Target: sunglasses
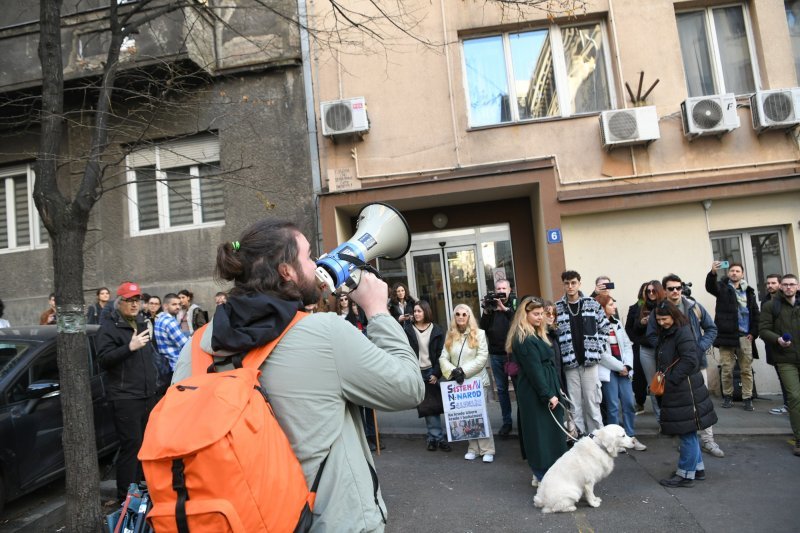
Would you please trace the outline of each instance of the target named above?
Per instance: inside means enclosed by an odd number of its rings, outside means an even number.
[[[455,315],[457,317],[467,317],[470,315],[467,313],[462,313],[456,312]]]
[[[133,298],[121,298],[122,303],[123,302],[130,303],[140,303],[140,298],[136,297],[131,297]]]
[[[652,288],[647,288],[646,291],[647,293],[652,294],[657,292],[656,290]]]
[[[674,287],[666,287],[666,291],[671,292],[675,292],[683,290],[681,289],[683,288],[679,286],[677,287],[672,286]]]

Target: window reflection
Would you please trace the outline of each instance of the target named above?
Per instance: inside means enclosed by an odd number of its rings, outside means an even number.
[[[510,121],[509,100],[502,37],[496,36],[483,38],[473,39],[464,41],[464,45],[470,105],[470,122],[473,127]]]
[[[610,103],[602,37],[599,25],[566,28],[562,30],[562,37],[567,74],[567,78],[573,113],[595,112],[611,108]]]
[[[558,104],[553,63],[547,30],[541,30],[510,35],[509,40],[511,51],[518,113],[521,120],[542,117],[555,116],[560,113]]]

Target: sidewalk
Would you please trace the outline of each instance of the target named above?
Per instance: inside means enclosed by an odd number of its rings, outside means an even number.
[[[49,489],[42,489],[24,501],[12,502],[0,520],[0,533],[39,533],[53,531],[64,523],[65,501],[62,482]],[[778,435],[791,435],[789,417],[769,414],[769,409],[781,405],[780,397],[776,395],[754,400],[755,412],[743,411],[741,402],[735,402],[733,408],[722,410],[720,398],[712,397],[719,420],[718,424],[714,426],[714,435],[737,436]],[[416,410],[392,413],[377,412],[379,430],[382,435],[396,437],[425,438],[425,422],[418,418]],[[658,433],[658,427],[653,414],[649,407],[645,413],[636,417],[635,425],[638,436],[646,445],[648,437],[655,437]],[[492,429],[496,433],[503,422],[498,401],[489,401],[489,416]],[[101,482],[101,497],[104,502],[115,497],[115,481],[109,480]],[[514,422],[512,436],[516,436],[516,402],[512,402]]]
[[[765,395],[754,400],[755,412],[744,412],[741,402],[735,402],[731,409],[721,409],[721,398],[712,396],[719,422],[714,427],[714,435],[777,435],[784,434],[791,435],[789,417],[785,415],[771,415],[769,409],[782,405],[780,395]],[[424,420],[418,418],[415,410],[393,413],[377,412],[379,431],[383,434],[398,436],[423,436],[426,432]],[[648,400],[645,413],[636,417],[635,426],[638,437],[658,435],[659,429]],[[499,403],[490,399],[488,408],[491,427],[495,435],[502,424],[502,418]],[[512,401],[513,435],[517,433],[516,413],[517,409],[516,402]]]

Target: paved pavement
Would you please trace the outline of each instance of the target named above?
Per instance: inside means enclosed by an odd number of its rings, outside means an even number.
[[[745,412],[737,402],[733,409],[721,409],[715,397],[719,422],[715,427],[717,440],[727,455],[723,460],[704,455],[709,479],[690,489],[667,490],[657,484],[657,480],[668,475],[677,461],[677,439],[660,436],[652,411],[636,417],[637,435],[650,449],[620,457],[612,477],[600,484],[597,493],[605,501],[599,509],[580,506],[577,513],[544,516],[530,504],[533,494],[528,467],[520,458],[517,439],[497,440],[496,462],[490,465],[464,461],[465,443],[455,443],[453,453],[427,452],[424,446],[425,425],[414,410],[395,413],[378,413],[378,423],[388,448],[375,459],[391,517],[386,531],[528,531],[659,531],[678,526],[684,532],[705,531],[798,531],[796,498],[800,491],[800,459],[791,454],[789,416],[770,415],[768,409],[781,405],[778,396],[754,400],[756,412]],[[56,482],[9,505],[0,520],[0,533],[37,533],[59,530],[63,523],[64,503],[63,482]],[[498,403],[489,402],[489,417],[496,432],[502,422]],[[114,481],[105,481],[102,490],[105,500],[114,496]]]

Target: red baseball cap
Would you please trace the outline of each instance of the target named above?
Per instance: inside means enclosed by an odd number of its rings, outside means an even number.
[[[133,282],[127,281],[121,284],[118,288],[116,292],[117,296],[125,298],[130,298],[134,296],[141,296],[141,289],[139,285]]]

